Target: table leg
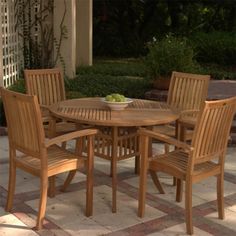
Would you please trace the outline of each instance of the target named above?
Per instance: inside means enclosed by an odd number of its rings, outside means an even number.
[[[49,138],[52,138],[56,136],[56,119],[52,117],[49,122],[48,131],[49,133],[48,134]],[[51,176],[50,178],[49,176],[49,183],[48,192],[48,196],[51,198],[55,196],[55,176]]]
[[[118,127],[112,127],[112,158],[111,162],[112,172],[112,211],[114,214],[117,210],[116,202],[117,188],[117,161],[118,137]]]

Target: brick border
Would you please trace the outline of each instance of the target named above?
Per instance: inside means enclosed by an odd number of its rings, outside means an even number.
[[[126,235],[135,236],[142,236],[156,232],[159,232],[167,228],[180,224],[185,224],[184,213],[184,209],[170,202],[148,193],[147,194],[147,199],[146,204],[163,212],[167,215],[144,222],[107,234],[105,235],[112,236]],[[56,235],[54,230],[60,230],[59,235],[69,236],[70,234],[48,219],[45,218],[44,229],[36,232],[32,226],[35,225],[35,220],[37,212],[24,202],[31,200],[38,199],[39,195],[39,191],[32,191],[30,192],[20,193],[15,195],[14,207],[12,212],[16,217],[39,235]],[[216,236],[220,236],[222,235],[227,236],[236,235],[235,231],[222,225],[212,221],[204,216],[217,211],[216,200],[213,200],[193,207],[193,217],[194,226],[204,231]],[[136,200],[138,200],[138,185],[136,188],[125,181],[136,176],[133,171],[126,171],[118,174],[118,191],[119,191],[131,197]],[[111,179],[109,175],[95,169],[94,173],[95,177],[95,181],[94,186],[106,185],[111,187]],[[70,185],[67,192],[72,192],[87,188],[86,187],[85,181],[77,183],[74,183]],[[236,193],[234,193],[225,197],[225,206],[231,206],[236,205]],[[1,206],[5,206],[7,190],[0,186]],[[236,176],[226,172],[225,175],[225,180],[234,184],[236,184]],[[59,191],[60,185],[57,188],[56,194],[64,194]],[[34,217],[30,216],[31,213]]]

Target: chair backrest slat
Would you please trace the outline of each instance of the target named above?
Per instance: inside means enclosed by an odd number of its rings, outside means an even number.
[[[197,123],[193,137],[192,144],[194,148],[194,153],[195,163],[198,163],[218,157],[222,156],[226,149],[231,126],[232,122],[236,109],[236,97],[231,98],[222,100],[209,102],[205,102],[205,106],[200,113],[198,118]]]
[[[29,70],[25,70],[24,73],[26,84],[27,93],[31,95],[36,95],[38,98],[40,105],[44,105],[48,106],[54,103],[65,100],[66,99],[65,92],[64,81],[63,76],[60,69],[56,68],[54,69],[45,69]]]
[[[36,96],[33,96],[17,93],[3,89],[1,89],[1,94],[3,101],[8,127],[9,140],[11,147],[18,150],[23,152],[28,155],[32,155],[39,158],[42,151],[42,147],[44,140],[44,130],[42,125],[42,121],[40,109]]]
[[[209,75],[200,75],[187,73],[177,72],[173,72],[172,74],[170,86],[168,93],[168,96],[167,103],[172,107],[179,110],[185,110],[200,109],[206,99],[208,90],[208,88],[210,77]]]

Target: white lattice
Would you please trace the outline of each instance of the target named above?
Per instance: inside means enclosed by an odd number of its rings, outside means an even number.
[[[0,40],[1,41],[0,46],[2,43],[2,51],[0,54],[0,61],[1,59],[0,67],[1,73],[3,78],[0,78],[0,84],[5,87],[7,87],[14,83],[14,81],[18,79],[19,75],[19,60],[18,39],[18,35],[15,29],[14,6],[14,0],[0,0],[0,13],[1,17],[0,21],[1,25]]]

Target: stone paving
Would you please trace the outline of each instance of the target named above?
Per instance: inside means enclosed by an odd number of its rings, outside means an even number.
[[[90,236],[100,235],[123,236],[131,235],[136,236],[148,235],[149,236],[163,236],[186,235],[185,231],[184,210],[184,201],[180,203],[175,202],[175,188],[171,185],[172,181],[172,177],[161,174],[160,179],[167,194],[162,195],[157,192],[152,182],[149,177],[146,211],[145,217],[141,218],[137,217],[137,212],[138,178],[134,173],[134,159],[118,162],[118,209],[117,213],[111,213],[111,179],[109,176],[109,162],[95,157],[95,161],[94,206],[93,217],[84,217],[85,205],[85,176],[83,172],[78,172],[73,182],[66,193],[59,192],[59,188],[65,178],[65,175],[58,176],[56,180],[58,188],[55,198],[48,198],[45,225],[45,229],[38,231],[34,231],[35,221],[37,212],[39,193],[39,179],[21,171],[17,171],[17,178],[16,191],[14,201],[14,207],[11,213],[5,212],[4,208],[6,200],[8,176],[8,141],[7,136],[0,136],[0,236],[34,236],[38,235],[49,236],[67,236],[71,235]],[[216,178],[211,178],[193,186],[193,201],[194,229],[195,235],[208,236],[212,235],[225,236],[232,236],[236,234],[236,147],[229,147],[227,153],[225,169],[225,209],[226,217],[224,221],[217,218],[216,197],[215,184],[216,186]],[[157,149],[161,152],[162,144],[155,144]]]

